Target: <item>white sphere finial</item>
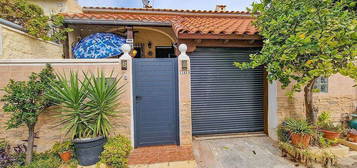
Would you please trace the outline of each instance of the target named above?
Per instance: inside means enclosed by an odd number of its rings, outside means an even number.
[[[187,45],[185,44],[180,44],[179,47],[179,51],[182,53],[186,53],[187,49]]]
[[[124,53],[129,53],[131,50],[131,46],[128,44],[123,44],[121,48]]]
[[[186,52],[187,52],[187,45],[185,44],[180,44],[179,47],[180,55],[178,56],[179,60],[189,60],[189,58]]]

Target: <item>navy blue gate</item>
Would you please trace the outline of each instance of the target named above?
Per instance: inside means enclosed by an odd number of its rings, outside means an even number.
[[[134,103],[135,147],[143,146],[170,144],[178,144],[178,100],[177,77],[177,59],[163,58],[142,58],[138,59],[133,59]]]

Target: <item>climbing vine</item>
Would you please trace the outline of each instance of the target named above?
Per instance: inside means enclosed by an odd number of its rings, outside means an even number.
[[[54,15],[48,16],[44,15],[42,8],[37,5],[31,3],[27,0],[0,0],[0,18],[7,20],[20,25],[24,27],[28,34],[44,40],[54,41],[58,42],[62,41],[66,38],[65,33],[72,31],[72,29],[64,27],[64,17],[60,15]]]

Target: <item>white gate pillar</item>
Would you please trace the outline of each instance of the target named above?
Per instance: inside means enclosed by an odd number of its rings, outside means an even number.
[[[192,145],[192,129],[191,108],[191,83],[190,78],[191,80],[190,69],[190,60],[188,55],[186,54],[187,48],[186,44],[180,44],[179,49],[180,53],[181,53],[178,57],[178,77],[179,99],[179,124],[180,132],[179,130],[180,136],[180,145]]]
[[[132,58],[129,54],[130,50],[131,52],[131,47],[129,44],[126,44],[122,45],[121,49],[124,53],[119,59],[120,66],[122,75],[124,80],[123,80],[126,84],[125,88],[124,89],[125,91],[123,96],[125,95],[126,98],[130,107],[130,138],[132,146],[134,147],[134,125],[133,98],[133,77],[132,70],[133,66],[132,62]]]

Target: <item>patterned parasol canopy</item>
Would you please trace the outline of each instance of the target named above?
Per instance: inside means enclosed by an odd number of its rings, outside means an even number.
[[[126,43],[126,42],[125,38],[113,33],[96,33],[90,35],[86,37],[81,40],[73,47],[72,52],[75,58],[80,59],[91,59],[106,58],[119,55],[123,53],[120,49],[122,45]]]

